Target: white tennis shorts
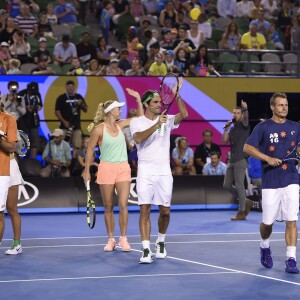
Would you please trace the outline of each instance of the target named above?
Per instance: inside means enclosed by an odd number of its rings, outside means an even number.
[[[262,189],[262,222],[267,225],[271,225],[277,220],[290,221],[294,221],[298,220],[299,206],[299,184],[291,184],[286,187],[282,188],[274,189]]]
[[[8,186],[22,185],[20,184],[24,185],[24,181],[21,174],[17,161],[15,159],[11,159],[10,162],[10,185]]]
[[[138,201],[138,205],[147,204],[157,205],[161,205],[167,207],[171,206],[172,193],[173,187],[173,177],[170,175],[149,175],[141,177],[138,176],[136,180],[137,184]]]
[[[6,207],[6,204],[8,192],[10,181],[10,176],[0,176],[0,211],[4,211]]]

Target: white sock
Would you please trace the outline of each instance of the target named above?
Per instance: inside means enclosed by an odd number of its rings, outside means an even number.
[[[267,239],[261,239],[260,247],[263,248],[269,248],[270,246],[270,242],[269,238]]]
[[[164,234],[158,233],[157,243],[158,242],[165,242],[165,240],[166,234]]]
[[[142,240],[142,245],[143,249],[148,249],[146,248],[150,249],[150,241],[148,240],[144,240],[143,242]]]
[[[288,259],[292,257],[293,258],[296,260],[296,246],[287,246],[286,256],[287,258]]]

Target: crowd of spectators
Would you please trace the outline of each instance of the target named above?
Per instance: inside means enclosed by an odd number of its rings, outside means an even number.
[[[256,0],[252,1],[246,0],[205,0],[175,1],[165,0],[156,1],[144,0],[107,0],[103,1],[69,0],[57,0],[41,7],[33,0],[6,0],[0,11],[0,74],[7,74],[41,74],[90,75],[99,76],[103,75],[124,76],[140,75],[161,76],[170,71],[186,76],[207,76],[210,71],[211,58],[208,49],[217,48],[226,50],[249,49],[271,49],[286,50],[293,49],[298,42],[300,27],[300,17],[299,0]],[[90,16],[99,24],[96,31],[89,26]],[[192,18],[190,12],[196,8],[201,12],[198,18]],[[98,13],[88,15],[88,6]],[[112,47],[111,42],[117,38],[119,42]],[[29,63],[33,65],[22,67]]]

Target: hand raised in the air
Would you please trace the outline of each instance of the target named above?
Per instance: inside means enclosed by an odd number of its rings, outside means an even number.
[[[128,93],[130,95],[136,98],[136,101],[140,101],[141,99],[140,94],[136,91],[132,89],[128,88],[126,88],[126,90]]]

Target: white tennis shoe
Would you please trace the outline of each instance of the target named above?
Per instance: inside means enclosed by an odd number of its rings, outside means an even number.
[[[5,254],[10,255],[17,255],[22,253],[22,248],[21,244],[20,244],[16,246],[7,250],[5,253]]]
[[[167,257],[166,244],[165,242],[160,242],[156,241],[155,246],[156,254],[156,258],[161,259],[163,259]]]
[[[150,249],[146,248],[142,250],[144,251],[143,252],[139,262],[141,264],[149,264],[153,262],[152,255],[152,253]]]

